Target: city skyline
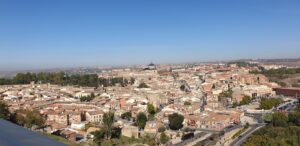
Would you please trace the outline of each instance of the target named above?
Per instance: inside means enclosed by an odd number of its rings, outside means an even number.
[[[291,58],[299,58],[300,48],[300,29],[298,29],[300,22],[298,10],[300,6],[298,1],[291,0],[287,2],[266,0],[266,1],[251,0],[242,2],[236,1],[192,1],[188,3],[180,1],[123,1],[105,2],[91,1],[87,3],[76,1],[44,1],[31,0],[27,1],[0,1],[0,48],[2,56],[0,60],[0,70],[4,71],[34,69],[111,66],[120,65],[147,64],[151,62],[162,64],[169,63],[233,60],[246,58],[250,59]]]

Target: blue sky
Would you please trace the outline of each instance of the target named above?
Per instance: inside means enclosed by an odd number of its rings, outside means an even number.
[[[0,49],[1,53],[0,62],[0,70],[31,69],[87,66],[91,67],[95,66],[112,65],[141,64],[148,63],[152,61],[156,63],[174,63],[198,61],[225,60],[247,58],[299,58],[300,50],[300,0],[294,0],[187,0],[108,0],[104,1],[98,0],[0,0]]]

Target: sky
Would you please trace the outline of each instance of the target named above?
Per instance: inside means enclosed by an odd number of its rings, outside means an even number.
[[[300,50],[300,0],[294,0],[104,0],[4,0],[0,0],[0,71],[9,70],[56,68],[73,67],[95,67],[111,65],[123,65],[157,63],[172,63],[229,60],[248,58],[299,58]]]

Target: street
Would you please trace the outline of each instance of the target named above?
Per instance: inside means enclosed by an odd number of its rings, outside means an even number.
[[[259,129],[265,126],[265,124],[257,124],[249,126],[251,127],[250,130],[248,130],[244,133],[238,137],[233,140],[229,145],[230,146],[239,146],[243,144],[247,139],[248,138],[250,137],[252,133],[253,133]]]
[[[202,132],[195,134],[195,136],[193,138],[185,140],[186,141],[182,141],[173,145],[174,146],[185,146],[195,141],[199,142],[197,141],[200,141],[197,139],[200,139],[205,136],[206,138],[206,134],[207,135],[212,133],[203,132]]]

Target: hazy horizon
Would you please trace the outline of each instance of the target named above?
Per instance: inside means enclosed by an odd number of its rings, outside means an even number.
[[[288,1],[272,0],[252,0],[238,1],[234,0],[222,1],[213,0],[191,1],[168,0],[164,1],[141,1],[137,0],[119,1],[99,1],[93,0],[88,2],[68,0],[64,1],[54,0],[49,1],[31,0],[24,1],[20,0],[2,0],[0,4],[0,49],[1,53],[0,64],[0,71],[33,70],[59,68],[94,67],[123,65],[146,64],[152,62],[160,64],[166,64],[190,62],[233,60],[248,58],[270,59],[275,58],[299,58],[300,50],[300,1],[292,0]]]

